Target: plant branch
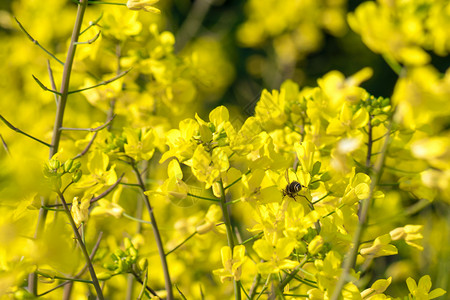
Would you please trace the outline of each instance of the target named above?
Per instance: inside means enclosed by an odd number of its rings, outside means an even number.
[[[51,68],[50,62],[51,61],[47,60],[47,68],[51,85],[53,90],[56,90],[56,85],[54,79],[53,72]],[[58,102],[58,98],[57,94],[54,94],[55,101],[56,105]]]
[[[93,38],[88,40],[84,42],[76,42],[77,45],[84,44],[91,44],[95,42],[97,40],[101,33],[101,29]]]
[[[124,76],[129,72],[131,71],[131,68],[127,70],[122,72],[119,74],[105,81],[103,81],[95,85],[88,87],[72,91],[69,91],[68,94],[72,94],[77,93],[91,89],[104,85],[106,85]]]
[[[125,174],[123,173],[114,184],[109,187],[109,188],[99,195],[95,197],[90,200],[90,204],[94,203],[99,200],[103,198],[108,195],[111,191],[115,189],[115,188],[121,181]]]
[[[57,58],[56,57],[56,56],[43,47],[43,46],[29,34],[18,20],[15,16],[14,18],[16,22],[19,26],[20,28],[27,36],[31,41],[33,43],[43,50],[46,53],[54,59],[59,63],[64,66],[64,62],[63,62]]]
[[[141,190],[144,198],[144,202],[147,208],[149,214],[153,229],[154,236],[161,262],[164,275],[166,292],[167,292],[167,299],[170,300],[174,299],[173,297],[173,293],[170,275],[165,254],[161,237],[153,211],[150,201],[148,197],[144,192],[146,188],[140,173],[136,166],[135,161],[131,165],[138,181]]]
[[[178,249],[179,248],[183,245],[193,237],[197,234],[197,231],[194,232],[182,242],[174,248],[166,253],[166,257],[167,256]]]
[[[199,29],[201,25],[203,20],[208,12],[213,1],[214,0],[198,0],[193,3],[188,15],[183,23],[180,28],[176,36],[176,46],[175,44],[176,51],[180,51],[192,38],[196,34]]]
[[[220,200],[220,204],[226,229],[227,239],[228,245],[231,249],[232,252],[234,252],[235,240],[237,240],[231,225],[231,220],[226,201],[225,189],[224,188],[223,182],[221,179],[219,182],[219,191],[221,196]],[[237,300],[241,299],[241,291],[239,281],[233,280],[234,284],[234,286],[235,300]]]
[[[105,128],[112,122],[116,115],[113,115],[112,117],[103,124],[100,126],[93,128],[75,128],[61,127],[60,130],[71,131],[83,131],[96,132],[101,130]]]
[[[189,193],[187,193],[187,197],[188,196],[196,198],[203,200],[205,200],[215,202],[220,202],[220,200],[212,198],[205,197],[199,196]]]
[[[11,156],[11,153],[10,152],[7,144],[3,138],[3,137],[0,133],[0,138],[2,142],[3,148],[4,148],[6,153],[10,156]]]
[[[131,274],[135,277],[138,282],[144,286],[145,286],[146,291],[147,290],[153,295],[159,299],[161,299],[154,290],[149,287],[146,285],[144,285],[144,283],[139,277],[136,273],[132,272]]]
[[[331,300],[337,300],[341,293],[343,286],[347,283],[350,270],[354,265],[355,263],[362,234],[366,224],[369,209],[377,186],[380,180],[385,159],[390,139],[390,135],[387,135],[381,150],[381,153],[375,165],[373,174],[371,177],[371,182],[369,196],[365,199],[362,200],[360,211],[359,222],[354,234],[350,251],[343,261],[343,269],[333,292]],[[387,129],[389,133],[392,126],[392,120]]]
[[[100,232],[99,236],[97,239],[96,243],[93,248],[91,253],[90,256],[91,262],[99,247],[99,245],[103,235],[103,232]],[[72,283],[72,281],[66,281],[49,290],[38,295],[36,296],[39,297],[43,296],[59,288]],[[76,279],[80,277],[87,269],[87,264],[85,264],[85,266],[72,278],[75,279]]]
[[[32,75],[33,78],[37,83],[44,91],[48,91],[56,95],[60,96],[63,95],[59,92],[50,88],[46,87],[36,76]]]
[[[98,299],[102,300],[104,299],[102,291],[93,266],[91,260],[90,256],[88,252],[76,225],[69,208],[66,202],[62,193],[58,191],[57,192],[63,206],[72,228],[79,245],[85,258],[91,277],[94,286],[96,290]]]
[[[86,154],[89,150],[93,143],[98,133],[99,132],[95,132],[91,139],[83,151],[78,154],[73,158],[72,159],[74,160],[79,158]]]
[[[87,0],[81,0],[77,3],[78,7],[75,22],[72,33],[71,40],[64,65],[63,74],[61,85],[61,91],[60,89],[61,96],[57,102],[56,114],[53,129],[51,145],[49,153],[49,158],[53,157],[58,151],[61,135],[60,127],[62,126],[65,108],[67,101],[69,84],[76,48],[75,42],[77,42],[79,35],[84,15],[88,2]],[[39,216],[35,236],[39,236],[44,230],[46,220],[47,210],[41,207],[39,211]],[[37,276],[33,271],[28,278],[28,289],[33,295],[37,295]]]
[[[88,26],[83,30],[80,32],[80,37],[83,34],[93,26],[97,25],[100,20],[102,19],[103,15],[103,11],[102,11],[99,17],[94,21],[89,22],[89,26]]]
[[[0,114],[0,120],[2,120],[6,126],[13,130],[14,131],[24,135],[42,144],[48,146],[46,147],[51,147],[53,146],[41,140],[30,135],[25,132],[14,126],[9,122]]]

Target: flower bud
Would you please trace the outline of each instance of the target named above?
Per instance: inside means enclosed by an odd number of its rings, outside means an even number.
[[[100,280],[104,281],[109,279],[113,276],[109,273],[105,272],[100,272],[102,273],[98,273],[97,276],[98,280]]]
[[[73,163],[72,166],[69,171],[71,173],[75,172],[77,170],[81,167],[81,163],[78,161],[77,161]]]
[[[148,267],[148,260],[145,258],[143,258],[139,260],[138,265],[140,269],[140,270],[145,271]]]
[[[65,172],[69,172],[73,165],[73,162],[75,162],[71,159],[70,159],[66,161],[63,166],[64,166],[64,170]]]
[[[55,170],[56,170],[60,167],[60,163],[59,161],[54,159],[50,159],[48,163],[48,164],[50,168],[50,169]]]
[[[321,249],[324,243],[323,237],[319,235],[317,235],[310,243],[308,246],[308,250],[310,254],[314,255],[318,253]]]
[[[75,183],[79,181],[82,175],[82,170],[79,169],[75,171],[72,175],[72,181]]]

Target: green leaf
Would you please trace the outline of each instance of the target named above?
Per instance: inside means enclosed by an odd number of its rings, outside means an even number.
[[[311,177],[313,177],[315,175],[319,173],[321,167],[321,163],[320,161],[316,161],[313,166],[311,173]]]

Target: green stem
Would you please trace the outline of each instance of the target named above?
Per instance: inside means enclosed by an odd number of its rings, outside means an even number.
[[[75,41],[77,43],[82,23],[83,18],[87,5],[88,0],[81,0],[78,4],[77,14],[67,55],[66,61],[64,64],[63,76],[61,86],[61,95],[57,103],[57,107],[51,145],[49,153],[49,158],[50,158],[57,153],[61,137],[61,130],[65,108],[67,100],[70,78],[75,54],[76,46]],[[35,273],[29,274],[28,288],[29,292],[36,296],[37,293],[37,277]],[[38,219],[37,230],[36,236],[40,236],[44,229],[46,218],[46,213],[42,213],[47,211],[41,207],[39,215],[44,217]]]
[[[226,227],[226,230],[228,246],[230,247],[232,252],[234,251],[235,240],[237,240],[232,229],[231,220],[229,212],[227,206],[225,192],[222,179],[219,182],[220,196],[221,194],[220,205],[222,210],[224,222]],[[234,284],[235,300],[240,300],[241,298],[241,291],[239,281],[234,280]]]
[[[193,197],[198,199],[210,201],[215,202],[220,202],[220,200],[212,198],[205,197],[199,196],[189,193],[187,193],[187,196]]]
[[[362,234],[365,228],[369,209],[377,186],[380,180],[385,159],[389,143],[390,137],[391,136],[387,135],[382,148],[380,156],[374,168],[373,174],[371,177],[371,181],[370,190],[368,198],[362,200],[360,212],[359,222],[354,234],[350,251],[344,260],[343,265],[343,269],[336,285],[334,291],[332,295],[331,300],[337,300],[341,293],[343,286],[347,283],[350,270],[354,265],[355,263]],[[388,132],[390,132],[392,125],[392,120],[388,127]]]
[[[153,211],[153,209],[150,203],[148,196],[143,193],[146,189],[143,180],[139,171],[137,168],[135,163],[132,163],[131,165],[135,173],[145,201],[144,202],[147,208],[150,218],[153,229],[155,240],[158,250],[163,271],[165,282],[165,286],[167,294],[167,300],[173,300],[173,293],[170,275],[162,241],[161,237]]]
[[[25,132],[14,126],[8,121],[0,114],[0,120],[4,122],[9,128],[16,132],[24,135],[46,146],[51,148],[53,146],[41,140],[30,135]]]
[[[56,115],[52,138],[52,148],[50,152],[50,158],[58,151],[61,135],[61,131],[60,129],[62,126],[65,108],[67,102],[69,91],[69,85],[76,49],[80,31],[84,15],[88,2],[87,0],[80,0],[80,4],[78,6],[77,14],[72,34],[70,45],[68,50],[67,55],[66,61],[64,65],[63,76],[60,91],[61,95],[57,105]]]
[[[385,54],[387,55],[383,55],[383,58],[385,61],[395,73],[399,76],[401,76],[401,75],[403,68],[392,56]]]
[[[182,242],[174,248],[168,252],[166,253],[166,257],[167,256],[171,253],[175,251],[180,247],[183,245],[193,237],[197,234],[197,231],[195,231]]]
[[[281,291],[284,290],[285,286],[292,280],[304,265],[305,265],[309,258],[308,254],[307,256],[305,256],[298,266],[288,275],[286,275],[280,283],[278,287]]]
[[[104,299],[101,287],[98,280],[89,254],[84,243],[80,234],[66,202],[62,193],[58,192],[59,197],[63,206],[72,228],[79,245],[85,258],[87,266],[91,276],[92,282],[96,290],[98,299],[102,300]]]

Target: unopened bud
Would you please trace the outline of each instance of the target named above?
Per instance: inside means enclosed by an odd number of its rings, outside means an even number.
[[[71,159],[67,160],[64,164],[64,171],[66,172],[70,172],[71,167],[72,169],[73,163],[74,161]]]

